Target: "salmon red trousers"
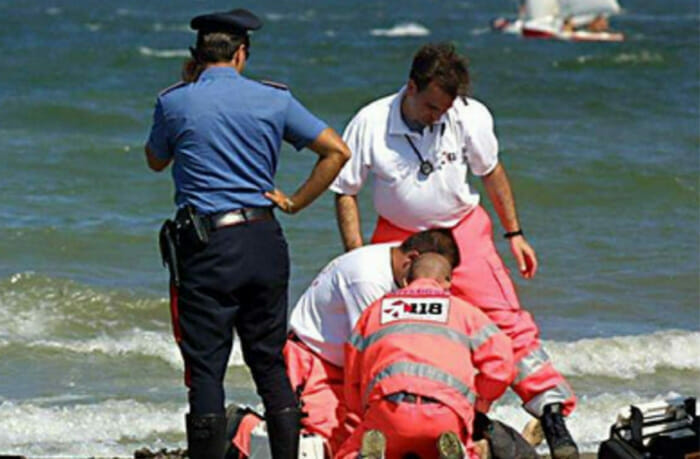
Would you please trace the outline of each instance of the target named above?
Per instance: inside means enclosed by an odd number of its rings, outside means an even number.
[[[521,308],[515,288],[507,269],[497,251],[493,239],[493,231],[490,217],[483,207],[477,206],[451,230],[459,248],[461,263],[453,272],[452,285],[452,294],[478,307],[512,340],[517,374],[511,387],[522,400],[526,409],[536,417],[540,417],[545,404],[561,402],[567,415],[575,408],[576,398],[569,384],[555,368],[541,346],[538,329],[530,313]],[[401,242],[414,233],[394,225],[386,219],[379,217],[371,243]]]

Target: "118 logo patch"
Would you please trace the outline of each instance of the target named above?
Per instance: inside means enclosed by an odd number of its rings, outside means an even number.
[[[446,323],[448,318],[450,302],[449,298],[441,297],[415,297],[413,298],[389,298],[382,300],[380,323],[384,324],[400,320],[413,320],[428,321]]]

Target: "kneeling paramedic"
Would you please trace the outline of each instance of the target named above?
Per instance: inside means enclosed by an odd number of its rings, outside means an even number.
[[[297,458],[300,419],[298,403],[287,376],[282,351],[286,338],[289,269],[288,245],[273,211],[275,206],[287,213],[295,213],[309,204],[325,190],[349,157],[349,150],[336,133],[299,103],[283,85],[254,82],[240,75],[250,56],[249,30],[261,28],[261,21],[249,11],[239,9],[228,12],[207,14],[193,18],[190,26],[198,32],[192,60],[185,65],[184,81],[162,92],[157,99],[146,155],[149,168],[160,172],[172,162],[177,212],[174,221],[167,221],[161,231],[161,248],[171,271],[171,312],[175,337],[183,356],[190,411],[186,418],[189,458],[194,459],[222,459],[226,447],[223,381],[233,342],[233,328],[241,339],[242,352],[264,406],[273,458]],[[299,150],[308,147],[320,156],[308,178],[291,197],[275,188],[274,180],[283,139]]]
[[[360,425],[342,446],[336,458],[355,458],[359,452],[373,458],[360,446],[365,432],[379,430],[386,439],[386,459],[401,458],[408,454],[426,458],[438,457],[438,438],[449,431],[466,446],[471,457],[476,457],[470,446],[475,406],[485,413],[492,401],[499,397],[509,385],[514,374],[513,355],[509,339],[478,309],[447,293],[450,286],[451,268],[447,260],[437,254],[429,253],[416,258],[409,273],[409,285],[374,302],[361,315],[346,346],[345,361],[345,400],[348,410],[363,419]]]

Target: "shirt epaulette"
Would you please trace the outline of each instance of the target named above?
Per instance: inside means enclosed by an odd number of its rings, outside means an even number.
[[[284,90],[289,90],[288,86],[282,83],[277,82],[269,80],[260,80],[260,84],[261,83],[267,86],[270,86],[277,89]]]
[[[158,96],[162,96],[187,84],[187,83],[183,81],[180,81],[176,83],[168,87],[167,87],[159,92]]]

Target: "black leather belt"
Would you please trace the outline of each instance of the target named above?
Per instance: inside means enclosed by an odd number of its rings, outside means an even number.
[[[207,217],[209,221],[209,227],[212,229],[217,229],[225,227],[237,225],[243,223],[264,220],[269,220],[274,218],[272,208],[268,207],[264,207],[262,208],[242,208],[234,210],[211,215]]]
[[[384,396],[385,399],[396,403],[424,404],[429,404],[440,403],[440,401],[434,398],[410,393],[403,391],[394,393]]]

